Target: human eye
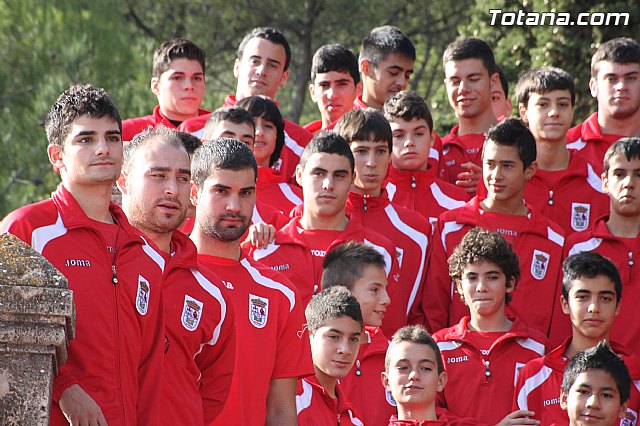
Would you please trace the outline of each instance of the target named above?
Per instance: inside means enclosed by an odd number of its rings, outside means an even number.
[[[182,80],[184,77],[184,75],[182,74],[172,74],[170,77],[171,80]]]
[[[432,371],[432,367],[425,365],[423,366],[422,366],[419,368],[423,371]]]
[[[387,71],[388,75],[393,77],[398,76],[400,72],[396,70],[389,70]]]
[[[602,392],[601,395],[601,397],[608,399],[614,398],[614,394],[610,392]]]
[[[380,148],[376,150],[376,153],[380,155],[384,155],[388,153],[388,149],[386,148]]]
[[[576,300],[583,301],[588,300],[588,296],[584,294],[576,294],[575,297]]]
[[[197,75],[193,77],[194,80],[199,81],[204,81],[204,75]]]
[[[245,189],[240,192],[241,195],[245,197],[248,197],[253,195],[254,191],[253,189]]]
[[[404,371],[408,370],[408,366],[406,365],[398,365],[397,367],[396,365],[396,370],[400,371]]]
[[[190,177],[185,175],[182,175],[178,177],[179,182],[182,183],[189,183],[190,181]]]
[[[638,76],[636,75],[630,75],[632,76],[627,76],[625,80],[628,82],[634,82],[638,80]]]
[[[352,343],[358,343],[360,341],[359,337],[350,337],[349,340]]]

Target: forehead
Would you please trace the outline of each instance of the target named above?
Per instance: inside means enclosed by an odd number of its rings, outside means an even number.
[[[386,141],[361,140],[353,140],[350,144],[352,151],[358,148],[388,148],[388,142]]]
[[[361,326],[359,322],[347,316],[340,316],[340,317],[328,319],[323,326],[317,330],[321,333],[325,333],[331,330],[335,330],[343,334],[348,335],[360,333],[362,330]]]
[[[214,186],[218,185],[233,188],[244,188],[256,185],[255,184],[255,174],[253,168],[248,168],[239,170],[221,169],[215,168],[211,170],[209,175],[205,181],[203,186]]]
[[[494,272],[503,273],[500,267],[495,263],[491,261],[486,260],[483,260],[466,265],[463,270],[463,274],[468,273],[484,274],[485,273]]]
[[[185,58],[178,58],[171,61],[167,70],[162,74],[169,73],[169,74],[178,72],[182,73],[189,74],[203,73],[203,69],[200,63],[196,60],[189,59]]]
[[[361,273],[359,278],[355,281],[354,285],[354,289],[358,286],[365,286],[371,284],[378,284],[387,285],[387,281],[386,272],[383,266],[369,264],[364,266]]]
[[[188,154],[184,148],[179,147],[164,143],[157,140],[149,140],[143,145],[139,147],[131,162],[134,169],[137,168],[144,169],[152,167],[164,167],[173,168],[190,169],[190,159]]]
[[[559,99],[564,98],[571,99],[571,92],[567,89],[559,89],[557,90],[553,90],[543,93],[531,92],[529,96],[529,101],[536,100],[543,98],[548,99]]]
[[[410,361],[427,360],[431,361],[435,364],[437,364],[437,359],[435,351],[429,345],[405,341],[396,344],[392,344],[388,351],[388,358],[390,365],[400,360],[405,359]]]
[[[634,72],[640,72],[640,63],[627,63],[625,64],[616,62],[608,61],[601,61],[596,64],[597,74],[599,76],[603,76],[609,74],[621,74],[621,75]]]
[[[423,118],[414,117],[410,120],[406,120],[402,118],[397,118],[389,122],[390,126],[391,126],[392,130],[399,129],[412,129],[420,127],[428,127],[427,121]]]
[[[351,166],[349,161],[346,156],[332,153],[321,153],[315,152],[306,160],[305,170],[309,170],[315,168],[321,168],[329,171],[346,169],[351,171]]]
[[[225,132],[229,132],[237,134],[254,134],[254,128],[251,124],[243,122],[237,123],[230,121],[224,120],[217,123],[212,134],[212,138],[219,137]]]
[[[570,292],[574,293],[578,291],[589,291],[592,293],[607,292],[611,292],[615,293],[615,284],[607,277],[603,275],[598,275],[594,277],[579,277],[571,281],[571,287]]]
[[[414,64],[414,60],[407,56],[401,54],[395,53],[390,53],[378,64],[378,68],[382,69],[391,67],[400,68],[405,71],[413,69]]]
[[[325,73],[317,73],[315,79],[315,83],[326,82],[331,82],[347,80],[356,87],[353,78],[349,72],[345,71],[329,71]]]
[[[635,170],[640,169],[640,157],[633,157],[629,160],[624,154],[616,154],[611,157],[608,162],[609,167],[609,171],[616,169],[628,169]]]
[[[483,160],[504,161],[512,161],[518,163],[522,163],[522,162],[519,156],[518,148],[514,146],[502,145],[497,144],[491,140],[487,140],[483,150],[483,154],[482,156]]]
[[[258,56],[266,59],[279,61],[284,68],[286,57],[286,52],[283,46],[259,37],[254,37],[247,42],[243,51],[242,59]]]
[[[73,133],[90,131],[94,131],[98,133],[116,131],[120,131],[118,124],[114,119],[108,116],[96,117],[86,115],[82,115],[70,123],[70,132]]]
[[[577,375],[572,388],[585,385],[595,389],[608,388],[618,391],[618,387],[613,377],[607,372],[601,369],[589,369]]]
[[[481,59],[475,58],[468,58],[470,59],[456,60],[446,62],[444,67],[445,71],[445,76],[448,78],[454,77],[461,78],[473,74],[480,74],[488,76],[488,71]]]

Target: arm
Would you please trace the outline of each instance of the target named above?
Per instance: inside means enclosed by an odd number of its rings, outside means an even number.
[[[430,328],[430,332],[433,333],[448,326],[449,318],[449,310],[451,299],[451,280],[448,273],[447,253],[446,253],[441,239],[443,222],[439,219],[435,229],[434,234],[431,240],[431,251],[427,271],[427,280],[420,303],[422,303],[422,310],[426,318],[426,322]]]
[[[519,410],[511,413],[501,420],[496,426],[521,425],[539,425],[540,421],[533,419],[527,418],[534,415],[535,413],[531,411],[523,410]]]
[[[80,425],[95,426],[106,426],[107,422],[100,408],[93,398],[88,394],[77,384],[73,384],[62,393],[59,400],[59,406],[65,417],[72,426]]]
[[[266,403],[267,411],[266,426],[295,426],[297,422],[296,405],[295,401],[297,377],[291,377],[293,378],[271,379]]]

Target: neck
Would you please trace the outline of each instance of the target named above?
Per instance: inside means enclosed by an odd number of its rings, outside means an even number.
[[[329,126],[330,126],[332,122],[327,112],[326,116],[324,115],[321,116],[322,122],[321,131],[325,129]]]
[[[488,131],[490,127],[491,127],[498,123],[497,119],[493,113],[493,112],[490,106],[484,113],[479,116],[471,118],[459,117],[458,137],[468,134],[482,134]]]
[[[610,206],[610,216],[606,224],[609,230],[614,236],[622,238],[636,238],[640,232],[640,215],[628,216],[624,216],[617,214]]]
[[[197,219],[190,237],[196,246],[198,251],[198,253],[213,256],[235,260],[239,260],[241,256],[240,240],[232,241],[231,242],[223,241],[208,236],[198,224]]]
[[[485,332],[506,332],[511,328],[512,322],[505,316],[504,307],[490,316],[483,316],[475,314],[472,310],[469,323],[470,330]]]
[[[572,338],[564,354],[568,358],[572,357],[580,351],[597,346],[598,342],[604,339],[609,340],[609,333],[600,336],[594,337],[589,337],[577,334],[574,329]]]
[[[367,91],[363,91],[362,98],[362,100],[368,107],[373,108],[379,111],[381,111],[383,106],[383,104],[374,99],[372,95],[370,95]]]
[[[304,230],[333,230],[342,231],[347,227],[349,220],[342,209],[340,213],[333,216],[318,216],[314,217],[305,210],[300,220],[300,224]]]
[[[113,182],[100,185],[93,185],[89,186],[72,184],[68,182],[63,182],[64,186],[80,206],[86,215],[91,219],[101,222],[110,223],[114,223],[109,208],[112,192]]]
[[[161,113],[169,120],[172,121],[182,122],[187,120],[191,118],[194,118],[198,116],[198,113],[194,114],[189,114],[187,115],[183,114],[171,113],[167,111],[166,111],[160,106]]]
[[[524,216],[529,212],[523,202],[522,194],[518,197],[512,197],[511,199],[503,200],[496,200],[488,197],[481,202],[480,205],[483,210],[495,213],[499,213],[513,215],[519,215]]]
[[[640,109],[631,116],[622,119],[618,119],[599,113],[598,116],[598,124],[602,134],[610,134],[624,136],[640,136]]]
[[[337,399],[336,388],[337,378],[328,375],[322,371],[316,366],[314,365],[315,374],[316,378],[320,384],[325,390],[332,398]]]
[[[435,405],[435,401],[431,401],[433,402],[425,404],[423,403],[412,405],[414,404],[398,404],[397,408],[398,412],[398,420],[414,420],[418,422],[427,421],[433,421],[437,420]]]
[[[356,185],[352,185],[350,190],[353,192],[363,195],[373,196],[377,197],[381,195],[382,191],[382,187],[378,187],[373,189],[368,189],[357,187]]]
[[[154,242],[159,249],[166,253],[170,253],[171,241],[172,236],[173,232],[167,233],[155,233],[151,231],[145,229],[141,227],[135,226]]]
[[[561,141],[545,141],[537,142],[537,152],[536,161],[539,169],[546,171],[554,171],[565,170],[568,166],[570,159],[570,153],[566,148],[566,138]]]

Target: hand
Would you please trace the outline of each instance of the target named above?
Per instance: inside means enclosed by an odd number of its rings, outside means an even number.
[[[464,169],[467,169],[467,171],[459,173],[456,180],[455,184],[471,194],[475,194],[477,189],[478,183],[482,178],[482,168],[479,166],[471,162],[468,162],[461,165]]]
[[[532,411],[524,410],[518,410],[509,414],[504,418],[495,426],[520,425],[540,425],[540,421],[533,419],[527,418],[536,414]]]
[[[100,408],[93,398],[88,394],[78,385],[74,384],[62,392],[59,403],[60,408],[66,418],[72,426],[107,426],[107,422]]]
[[[246,241],[247,241],[254,247],[258,249],[265,248],[274,241],[276,231],[275,227],[269,224],[265,223],[258,223],[256,224],[252,224],[249,229]]]

